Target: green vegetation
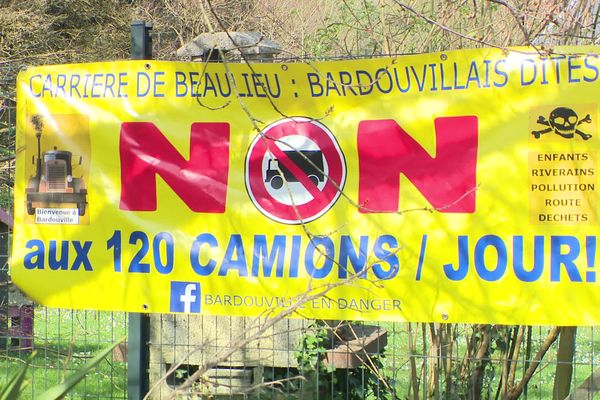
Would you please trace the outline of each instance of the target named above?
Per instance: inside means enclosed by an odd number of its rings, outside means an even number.
[[[327,350],[332,347],[335,335],[327,325],[317,321],[309,332],[304,337],[301,350],[296,353],[300,375],[305,378],[301,393],[319,393],[318,398],[324,399],[371,400],[377,399],[388,400],[396,398],[396,389],[386,378],[387,372],[384,367],[386,361],[383,354],[360,354],[364,362],[356,368],[348,369],[340,369],[326,362]]]
[[[276,399],[318,398],[323,399],[387,399],[420,398],[467,399],[471,398],[490,399],[502,398],[503,380],[508,379],[502,374],[507,365],[513,365],[517,379],[522,376],[530,365],[531,357],[522,354],[513,361],[505,356],[507,352],[506,333],[518,327],[498,326],[494,329],[490,353],[486,355],[484,372],[478,392],[473,392],[471,376],[463,372],[460,367],[465,364],[471,368],[470,373],[483,361],[468,357],[469,348],[466,344],[473,332],[473,325],[446,325],[442,327],[456,330],[455,342],[447,345],[447,349],[452,348],[445,357],[438,360],[431,352],[431,341],[427,333],[423,336],[422,327],[429,329],[428,324],[412,324],[412,329],[406,323],[382,323],[379,327],[388,331],[388,345],[380,355],[370,355],[370,360],[354,370],[338,369],[327,364],[325,358],[332,339],[332,333],[326,324],[318,323],[308,329],[299,349],[295,352],[299,368],[269,370],[265,372],[265,381],[272,384],[271,390],[264,390],[254,393],[254,399],[269,398],[275,393],[281,394]],[[556,372],[558,343],[554,343],[519,397],[542,399],[552,398]],[[600,346],[600,338],[595,337],[593,328],[580,328],[574,362],[573,388],[579,386],[594,370],[594,350]],[[540,327],[531,330],[530,345],[533,354],[541,347],[549,329]],[[412,376],[411,361],[415,361],[416,381]],[[411,333],[415,339],[413,351],[409,347]],[[447,363],[447,367],[442,366],[436,371],[436,366]],[[415,382],[417,382],[417,392],[415,396]]]
[[[9,378],[16,375],[24,366],[29,365],[24,377],[27,384],[22,393],[21,398],[31,398],[39,396],[54,386],[69,382],[68,377],[85,369],[98,353],[115,343],[126,334],[126,315],[122,313],[115,313],[91,311],[69,311],[39,307],[35,309],[34,336],[34,351],[14,349],[3,353],[0,363],[0,387],[7,385]],[[127,387],[127,367],[125,362],[113,360],[109,353],[106,361],[98,360],[98,367],[87,374],[85,378],[73,388],[68,388],[70,395],[78,397],[83,397],[92,393],[100,398],[126,397]]]
[[[463,399],[468,397],[469,380],[459,374],[459,368],[451,368],[452,374],[430,375],[436,364],[431,353],[431,341],[428,335],[423,335],[422,327],[428,325],[398,323],[383,323],[379,326],[388,332],[387,345],[381,355],[371,357],[374,368],[364,365],[353,370],[337,369],[326,364],[325,355],[332,339],[331,332],[325,325],[319,324],[308,329],[301,345],[295,353],[299,367],[265,372],[265,382],[280,382],[253,394],[253,398],[279,398],[294,399],[319,394],[319,399],[391,399],[411,397],[414,390],[411,378],[411,360],[415,361],[419,384],[419,398],[425,398],[429,385],[437,386],[443,399]],[[10,379],[29,362],[29,367],[24,376],[26,386],[21,398],[32,398],[61,383],[67,376],[80,369],[98,353],[126,333],[126,314],[89,311],[68,311],[38,307],[35,314],[34,353],[17,350],[6,352],[0,366],[0,387],[5,387]],[[71,395],[77,397],[92,394],[101,398],[127,397],[127,363],[113,360],[108,355],[108,361],[104,361],[72,390]],[[502,371],[506,362],[505,327],[497,326],[483,380],[481,399],[494,399],[502,383]],[[595,349],[600,348],[600,336],[594,334],[594,328],[579,328],[574,363],[573,387],[579,385],[595,368]],[[532,398],[551,399],[555,375],[557,347],[556,341],[527,385],[527,396]],[[447,325],[456,331],[453,349],[445,360],[459,365],[464,362],[468,348],[466,339],[473,333],[472,325]],[[533,353],[539,348],[549,328],[538,327],[531,331],[531,340]],[[522,375],[528,365],[526,354],[521,354],[516,363],[517,376]],[[416,340],[411,352],[409,334]]]
[[[50,400],[62,398],[72,391],[75,386],[85,378],[87,374],[91,371],[109,355],[119,342],[118,340],[116,343],[99,352],[89,361],[79,367],[65,378],[62,382],[51,387],[38,396],[38,398]],[[8,383],[0,393],[0,399],[5,400],[11,400],[21,398],[24,389],[26,372],[36,355],[34,351],[29,358],[21,368],[13,375],[8,379]]]
[[[210,2],[210,7],[200,7],[200,2],[155,0],[7,0],[0,3],[0,208],[11,210],[15,146],[15,77],[19,71],[32,65],[128,59],[129,55],[129,23],[136,18],[154,22],[154,55],[160,59],[175,59],[175,50],[209,28],[207,21],[220,30],[255,30],[282,44],[285,58],[333,58],[428,52],[470,47],[533,45],[549,48],[559,44],[598,44],[598,5],[593,2],[535,1],[408,1],[264,0],[223,0]],[[322,327],[307,335],[297,356],[298,370],[272,371],[272,382],[283,379],[285,383],[277,386],[284,393],[320,393],[322,398],[405,398],[501,398],[525,378],[534,356],[543,346],[551,328],[473,325],[392,324],[381,324],[388,332],[388,344],[383,355],[373,359],[373,366],[366,365],[351,372],[330,367],[323,360],[330,333]],[[85,365],[98,352],[126,333],[125,313],[115,313],[54,310],[38,307],[35,312],[34,352],[13,349],[2,353],[0,385],[7,386],[10,378],[21,375],[29,384],[22,396],[26,398],[42,393]],[[126,363],[114,361],[100,363],[99,367],[72,390],[72,396],[126,397]],[[551,398],[557,372],[558,336],[557,332],[529,380],[522,397]],[[593,371],[600,340],[591,328],[577,330],[572,388],[578,385]],[[293,380],[300,374],[305,380]]]
[[[367,362],[355,369],[336,369],[325,361],[333,336],[331,329],[325,323],[317,323],[308,328],[300,346],[295,353],[299,368],[285,368],[265,369],[263,386],[252,393],[251,399],[271,398],[291,400],[309,398],[330,399],[394,399],[415,398],[468,399],[472,398],[487,399],[502,398],[503,382],[512,379],[503,372],[507,367],[514,366],[515,384],[521,379],[530,365],[533,357],[543,344],[552,328],[542,327],[526,329],[524,348],[516,359],[507,358],[507,352],[511,350],[511,344],[506,342],[507,333],[519,332],[516,326],[496,326],[490,331],[492,340],[489,353],[482,360],[470,355],[468,343],[474,333],[481,338],[482,333],[471,325],[446,324],[440,328],[455,330],[455,341],[446,344],[447,354],[441,359],[432,354],[431,338],[428,333],[423,334],[422,328],[429,330],[429,324],[381,323],[380,328],[388,331],[387,345],[381,354],[371,354]],[[553,397],[553,390],[556,374],[558,341],[555,341],[518,398],[548,399]],[[594,350],[600,346],[600,338],[594,335],[594,328],[579,328],[578,341],[573,364],[574,368],[572,388],[579,386],[594,370]],[[477,391],[473,391],[472,378],[474,372],[483,362],[485,366]],[[411,371],[411,361],[415,361],[415,377]],[[414,340],[413,350],[410,347],[410,334]],[[530,346],[531,355],[526,354],[526,346]]]

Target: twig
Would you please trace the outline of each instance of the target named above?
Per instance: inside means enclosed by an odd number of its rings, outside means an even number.
[[[492,43],[481,40],[468,35],[463,34],[436,21],[431,18],[398,0],[393,0],[397,5],[406,10],[414,14],[420,18],[444,31],[445,31],[462,38],[479,44],[483,44],[487,46],[496,48],[501,49],[506,51],[506,47],[496,45]]]
[[[535,372],[545,354],[556,340],[558,336],[560,329],[559,327],[552,327],[548,333],[546,338],[523,376],[520,382],[508,392],[505,400],[517,400]]]

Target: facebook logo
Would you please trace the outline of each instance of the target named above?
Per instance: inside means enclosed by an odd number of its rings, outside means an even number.
[[[196,282],[181,282],[173,281],[171,283],[170,312],[199,313],[201,302],[200,284]]]

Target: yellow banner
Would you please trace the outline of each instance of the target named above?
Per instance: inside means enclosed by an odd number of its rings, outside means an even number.
[[[313,318],[572,325],[599,324],[597,257],[600,64],[597,47],[571,47],[540,55],[529,47],[511,50],[485,49],[353,61],[267,64],[216,64],[133,61],[38,67],[21,73],[18,80],[18,126],[12,278],[31,298],[48,306],[148,312],[254,316],[285,309]]]

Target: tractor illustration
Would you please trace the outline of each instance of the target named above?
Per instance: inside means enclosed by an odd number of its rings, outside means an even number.
[[[72,153],[69,151],[55,149],[41,153],[42,122],[37,115],[31,118],[36,131],[37,145],[37,160],[34,156],[33,161],[36,165],[35,176],[30,177],[26,190],[27,213],[34,216],[36,208],[47,207],[63,204],[74,204],[80,216],[85,215],[87,200],[87,190],[83,178],[73,178]],[[79,156],[79,166],[83,160]]]
[[[323,156],[321,151],[317,150],[291,150],[289,151],[283,151],[287,158],[298,166],[316,186],[325,179],[323,168]],[[266,172],[265,182],[269,183],[273,189],[279,189],[283,187],[284,181],[291,182],[298,182],[298,178],[287,168],[275,158],[268,160],[268,168]]]

